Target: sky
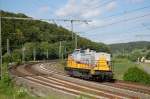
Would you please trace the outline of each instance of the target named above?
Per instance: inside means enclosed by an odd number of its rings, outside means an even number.
[[[77,33],[79,35],[83,37],[85,37],[93,41],[98,42],[102,42],[108,44],[117,43],[121,43],[135,41],[150,41],[150,0],[0,0],[0,9],[6,11],[17,13],[23,13],[29,16],[34,18],[47,19],[76,19],[87,20],[91,20],[91,22],[74,22],[73,25],[74,26],[73,31]],[[70,30],[72,25],[68,22],[56,21],[54,22],[49,22],[51,23],[55,23],[66,28]]]

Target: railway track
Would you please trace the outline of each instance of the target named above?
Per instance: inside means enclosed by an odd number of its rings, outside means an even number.
[[[38,74],[34,74],[28,71],[29,70],[31,69],[28,68],[27,72],[24,68],[28,67],[30,66],[21,66],[23,67],[19,67],[17,68],[13,71],[10,72],[15,73],[15,75],[19,75],[21,77],[25,77],[23,78],[40,84],[41,84],[45,86],[52,87],[57,89],[62,90],[66,92],[68,92],[75,95],[83,95],[88,97],[97,99],[100,98],[109,98],[114,99],[112,98],[122,99],[122,96],[117,96],[116,94],[116,96],[109,93],[110,94],[106,93],[105,93],[99,90],[89,89],[91,88],[81,86],[76,84],[70,83],[66,81],[60,80],[55,78],[55,81],[54,78],[40,76],[35,76]],[[51,80],[52,79],[54,80]]]
[[[138,92],[146,94],[150,94],[150,87],[149,86],[137,85],[135,83],[135,86],[132,82],[132,84],[127,82],[121,82],[123,81],[119,82],[121,81],[117,81],[114,83],[109,83],[108,82],[106,83],[105,81],[104,85],[108,85],[109,86],[121,88],[129,90]]]
[[[119,88],[124,89],[125,89],[129,90],[143,93],[148,94],[150,94],[150,86],[144,86],[140,84],[134,83],[133,82],[131,83],[132,82],[119,81],[118,80],[112,83],[108,82],[104,82],[102,83],[101,81],[101,84],[110,86]],[[69,76],[63,72],[59,71],[55,68],[55,70],[53,67],[52,69],[48,69],[50,70],[46,69],[50,72],[52,71],[56,73],[60,73],[62,75]],[[44,67],[49,67],[47,66],[46,66]]]
[[[81,95],[96,99],[106,98],[111,99],[122,99],[126,98],[133,99],[137,99],[141,98],[141,97],[137,95],[135,94],[139,94],[140,91],[142,93],[142,98],[145,94],[145,98],[146,98],[150,97],[149,90],[148,88],[144,88],[140,86],[140,87],[134,86],[134,89],[133,91],[134,95],[129,94],[121,92],[110,90],[106,88],[110,88],[114,88],[122,90],[129,90],[125,85],[117,83],[112,84],[108,83],[101,83],[103,84],[93,82],[85,81],[78,79],[68,77],[65,73],[58,70],[56,68],[50,69],[45,68],[45,66],[49,64],[49,63],[45,63],[45,65],[42,63],[38,63],[40,64],[32,65],[25,65],[16,67],[11,69],[10,72],[15,75],[18,76],[22,77],[24,79],[40,84],[44,86],[54,88],[74,95],[77,96]],[[51,65],[52,67],[52,64],[55,64],[55,61],[50,63]],[[133,88],[132,86],[130,84],[130,88]],[[41,69],[36,69],[38,67]],[[119,87],[121,86],[125,86],[123,87]],[[104,86],[106,87],[105,89]],[[132,91],[128,91],[130,92]],[[82,83],[83,82],[85,83]]]
[[[150,94],[150,86],[146,86],[141,84],[130,82],[124,81],[120,81],[118,80],[112,83],[108,82],[104,82],[105,85],[108,85],[121,88],[130,90],[137,91],[143,93]],[[57,72],[62,74],[67,76],[69,75],[62,73],[64,72],[59,71],[61,72]],[[101,84],[102,84],[102,83],[101,82]]]

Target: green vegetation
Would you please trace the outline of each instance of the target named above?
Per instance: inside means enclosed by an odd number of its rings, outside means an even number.
[[[146,59],[150,60],[150,52],[149,50],[146,56]]]
[[[111,49],[112,53],[123,53],[121,54],[125,53],[128,53],[134,51],[132,50],[141,49],[150,49],[150,42],[146,41],[139,41],[135,42],[123,43],[111,44],[109,45]]]
[[[16,20],[2,19],[2,35],[3,59],[4,63],[3,67],[4,75],[3,79],[0,82],[0,99],[40,99],[40,98],[32,96],[29,95],[24,87],[16,87],[13,83],[9,77],[7,70],[8,66],[7,68],[9,62],[14,62],[21,63],[22,61],[22,53],[24,49],[25,59],[25,61],[28,61],[33,60],[34,54],[35,52],[36,56],[36,59],[39,60],[47,59],[47,53],[48,55],[48,59],[57,59],[59,56],[59,47],[60,41],[62,42],[62,46],[61,51],[64,58],[70,53],[74,50],[74,39],[72,39],[72,33],[72,32],[60,26],[43,21],[35,20]],[[89,48],[98,51],[108,52],[112,52],[114,60],[113,68],[114,70],[115,78],[117,79],[138,82],[145,84],[149,84],[150,81],[147,79],[150,79],[148,75],[144,72],[134,67],[138,67],[140,65],[135,64],[136,59],[145,55],[146,59],[150,59],[150,42],[135,42],[127,43],[115,44],[111,44],[110,47],[102,43],[97,43],[89,40],[78,35],[78,48],[84,48],[82,49]],[[0,13],[2,17],[22,17],[29,18],[26,15],[19,13],[18,14],[2,11]],[[9,39],[10,45],[10,54],[6,53],[7,49],[7,39]],[[57,99],[55,96],[51,95],[47,97],[49,98],[43,98],[46,99]],[[78,98],[83,99],[84,95]],[[60,63],[64,64],[66,63],[62,62]],[[137,74],[138,75],[141,74],[138,78]],[[62,65],[61,68],[59,69],[63,69]],[[74,36],[76,34],[74,33],[73,33]]]
[[[28,94],[26,89],[22,87],[18,87],[14,85],[6,70],[7,66],[7,64],[4,64],[3,69],[4,73],[3,71],[3,77],[0,81],[0,99],[38,99],[36,98],[28,95]]]
[[[150,86],[150,75],[145,72],[142,70],[136,67],[131,67],[133,68],[129,68],[124,75],[123,79],[126,81],[138,82],[144,84],[149,84]]]
[[[10,61],[21,61],[22,53],[23,48],[25,51],[25,59],[26,61],[31,60],[33,60],[33,52],[35,51],[37,60],[46,59],[47,57],[47,51],[48,53],[48,59],[55,59],[59,57],[59,44],[61,40],[62,42],[62,50],[64,58],[67,54],[72,52],[74,49],[74,39],[72,39],[72,32],[60,26],[55,25],[57,24],[52,24],[44,21],[34,20],[27,20],[3,19],[2,17],[2,39],[3,55],[6,56],[7,44],[7,39],[9,39],[10,45],[11,56],[12,60]],[[93,49],[97,51],[102,51],[109,52],[110,50],[108,46],[102,43],[99,43],[93,42],[85,38],[81,37],[78,34],[78,48],[88,48]],[[24,17],[26,18],[29,17],[25,15],[20,13],[16,14],[8,12],[2,11],[1,12],[1,16],[4,17]],[[75,37],[75,33],[73,33],[74,35]]]
[[[43,97],[40,97],[34,96],[28,92],[26,88],[22,86],[16,86],[12,80],[9,76],[7,72],[7,67],[8,69],[7,65],[9,65],[5,63],[3,66],[3,77],[0,81],[0,99],[60,99],[60,96],[56,96],[55,94],[51,93],[47,96]],[[80,97],[79,99],[90,99],[88,98],[84,98],[84,96],[80,96]],[[78,96],[77,98],[78,99]]]
[[[138,58],[139,60],[143,57],[147,58],[145,59],[150,59],[150,42],[142,41],[140,42],[134,42],[126,43],[112,44],[110,45],[111,51],[113,55],[113,57],[114,65],[113,63],[114,68],[114,72],[115,76],[114,76],[115,78],[120,80],[124,80],[123,78],[124,74],[128,71],[129,68],[137,67],[142,70],[142,69],[145,70],[141,67],[143,67],[146,65],[142,66],[142,64],[137,64]],[[135,77],[133,75],[133,77],[131,79]],[[147,64],[146,66],[148,66]],[[131,73],[130,71],[129,73]]]
[[[110,47],[114,57],[121,58],[125,58],[130,60],[134,62],[137,62],[138,58],[141,59],[143,57],[147,58],[145,59],[150,59],[150,42],[129,42],[131,43],[126,43],[114,44],[110,45]]]
[[[76,99],[90,99],[92,98],[88,98],[88,97],[84,95],[80,95],[80,97]]]
[[[21,86],[17,86],[14,84],[13,83],[13,82],[9,76],[8,73],[4,73],[3,75],[3,79],[1,80],[0,81],[0,99],[61,99],[60,96],[57,96],[51,93],[47,96],[43,97],[40,97],[34,96],[30,94],[29,93],[25,88]],[[76,98],[77,99],[91,99],[86,97],[87,96],[81,96]]]
[[[61,55],[65,58],[70,53],[74,50],[74,38],[72,39],[72,32],[60,26],[43,21],[35,20],[19,20],[11,19],[13,20],[8,19],[4,19],[2,17],[2,42],[3,64],[4,62],[3,69],[3,78],[0,82],[0,98],[3,99],[39,99],[42,97],[34,97],[29,95],[24,87],[15,86],[12,81],[9,77],[8,73],[7,68],[9,62],[17,62],[19,65],[22,61],[23,55],[23,51],[24,51],[25,58],[24,56],[26,62],[27,61],[33,60],[34,54],[34,52],[36,56],[36,60],[40,60],[47,59],[47,53],[48,55],[48,59],[57,59],[59,56],[59,47],[60,41],[62,42],[62,46],[61,51],[63,55]],[[78,35],[78,48],[84,48],[82,49],[89,48],[98,51],[110,52],[110,50],[108,46],[102,43],[97,43],[89,40]],[[28,16],[24,15],[25,14],[19,13],[18,14],[2,11],[1,11],[0,15],[3,17],[21,17],[28,18]],[[7,39],[9,39],[10,44],[10,53],[7,53]],[[56,96],[51,95],[47,97],[49,98],[42,98],[45,99],[58,99],[61,97],[57,98]],[[73,33],[74,37],[76,33]],[[63,69],[63,66],[62,68],[59,69]]]
[[[114,78],[116,79],[123,80],[123,76],[124,74],[129,68],[137,66],[135,67],[138,67],[138,65],[129,60],[125,58],[115,58],[113,61],[113,66]]]

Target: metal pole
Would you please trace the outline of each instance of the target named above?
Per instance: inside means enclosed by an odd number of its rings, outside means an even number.
[[[9,43],[9,39],[7,39],[7,52],[9,56],[10,54],[10,50]]]
[[[49,58],[48,55],[48,48],[46,53],[47,55],[47,60]]]
[[[66,58],[66,47],[64,47],[64,58]]]
[[[64,54],[62,50],[61,58],[63,61],[63,54]],[[65,46],[61,46],[63,47]],[[62,49],[63,49],[64,48],[62,48]]]
[[[33,52],[34,62],[36,59],[36,49],[34,47]]]
[[[59,51],[59,58],[61,58],[61,42],[60,40]]]
[[[2,79],[2,42],[1,29],[1,15],[0,18],[0,67],[1,71],[0,72],[0,77],[1,75],[0,79]]]
[[[72,38],[73,40],[73,20],[71,20],[71,26]]]
[[[77,32],[75,35],[75,49],[77,49]]]
[[[23,47],[22,50],[22,63],[26,62],[25,61],[25,47]]]

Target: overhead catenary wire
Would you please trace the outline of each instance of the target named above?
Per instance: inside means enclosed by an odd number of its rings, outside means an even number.
[[[100,8],[114,1],[115,1],[117,0],[113,0],[107,1],[105,0],[105,2],[100,1],[100,3],[98,0],[97,4],[99,5],[94,5],[94,8],[93,5],[91,8],[90,6],[91,2],[89,5],[89,2],[87,6],[86,4],[83,8],[84,9],[88,8],[87,7],[91,9]]]
[[[63,34],[65,35],[57,34],[58,35],[54,34],[50,34],[50,35],[47,36],[50,37],[71,37],[71,35],[69,34],[65,34],[67,35]],[[33,34],[28,32],[27,33],[22,33],[22,36],[19,37],[21,38],[25,36],[25,34]],[[18,35],[18,33],[6,33],[6,34],[10,35],[8,34],[12,35],[10,34],[17,35]],[[4,34],[5,34],[5,33],[1,33]],[[36,33],[35,32],[35,34],[36,34]]]
[[[132,13],[139,11],[150,8],[150,5],[147,6],[141,7],[140,8],[132,9],[132,10],[124,11],[117,14],[111,15],[111,16],[102,17],[101,19],[104,19],[104,20],[106,19],[109,20],[109,18],[111,18],[120,15],[120,16],[126,15]],[[93,28],[91,28],[89,25],[91,24],[89,24],[87,25],[89,28],[93,29]],[[94,28],[95,29],[95,28]]]
[[[121,23],[130,21],[139,19],[145,17],[150,16],[150,13],[143,15],[134,17],[121,20],[110,23],[103,25],[98,26],[93,28],[86,31],[84,32],[87,32],[98,29],[103,28],[117,24],[120,24]]]
[[[120,15],[122,16],[128,14],[136,12],[142,10],[149,8],[150,8],[150,5],[146,6],[134,9],[125,11],[112,15],[100,18],[103,19],[105,19],[113,17]]]
[[[142,31],[140,30],[145,30],[146,27],[142,26],[141,27],[141,22],[140,25],[135,27],[131,27],[126,30],[123,31],[124,32],[128,33],[132,33],[136,31],[140,31],[138,30]],[[86,33],[82,34],[82,36],[91,36],[97,34],[95,33],[90,33],[86,34],[88,33],[84,34]],[[146,25],[147,26],[148,28],[148,25]],[[147,30],[148,30],[148,29],[147,28]],[[120,33],[120,32],[119,31],[119,33]],[[121,32],[122,32],[122,31],[121,31]]]
[[[105,5],[110,3],[117,0],[109,0],[111,1],[107,1],[93,8],[99,8],[105,6]]]
[[[51,35],[51,37],[57,37],[57,36],[68,36],[68,35]],[[143,15],[143,16],[140,16],[140,17],[144,17],[148,15]],[[139,18],[139,17],[136,17],[136,18],[132,18],[133,19]],[[69,36],[69,37],[71,37]],[[148,14],[149,15],[149,14]]]
[[[92,21],[90,20],[76,19],[37,19],[29,17],[30,18],[26,18],[14,17],[0,17],[3,19],[9,19],[22,20],[36,20],[45,21],[43,20],[48,21],[55,21],[53,20],[58,21],[70,22],[71,24],[72,40],[73,38],[73,34],[74,36],[73,29],[73,23],[76,22],[82,22],[87,23]],[[77,41],[76,37],[78,36],[75,36],[75,50],[77,48],[76,43],[77,45],[76,41],[77,43],[76,39]],[[75,33],[75,35],[76,35],[76,34]]]
[[[147,6],[146,6],[139,8],[127,11],[122,12],[118,14],[112,15],[113,16],[103,17],[103,19],[107,18],[105,19],[119,15],[125,15],[126,14],[135,12],[141,10],[145,9],[150,8],[150,5],[149,5]],[[54,20],[58,21],[62,21],[63,19],[38,19],[28,18],[24,18],[12,17],[14,18],[8,17],[3,17],[1,18],[12,19],[16,19],[20,20],[18,19],[29,20],[46,20],[54,22]],[[65,21],[69,21],[66,19],[63,20]],[[76,20],[74,21],[78,21],[80,20]],[[82,21],[87,22],[85,20]],[[91,28],[94,29],[96,28]],[[114,0],[110,0],[112,1]]]
[[[145,28],[144,27],[136,27],[131,29],[131,28],[127,30],[127,31],[125,30],[125,31],[123,31],[123,33],[126,33],[126,34],[129,33],[129,34],[132,34],[138,32],[138,31],[142,31],[142,32],[145,31]],[[84,34],[84,35],[82,34],[83,37],[87,37],[87,36],[96,36],[96,33],[91,33],[86,35]],[[120,32],[119,33],[120,33]],[[122,33],[122,32],[121,33]]]
[[[142,26],[148,30],[150,31],[150,28],[146,25],[143,23]]]
[[[91,22],[92,20],[78,19],[60,19],[50,18],[52,19],[48,18],[43,19],[45,18],[36,18],[28,17],[24,18],[20,17],[0,17],[3,19],[8,19],[21,20],[36,20],[45,21],[43,20],[48,21],[65,21],[63,22],[70,21],[83,22]]]
[[[134,9],[136,10],[148,8],[150,7],[142,7],[144,8]],[[126,12],[125,14],[130,13],[135,11],[128,11],[130,12]],[[55,36],[54,35],[54,37],[55,37]]]

